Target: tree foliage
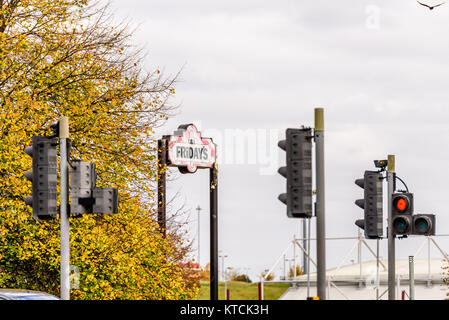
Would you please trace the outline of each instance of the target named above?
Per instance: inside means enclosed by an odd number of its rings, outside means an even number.
[[[210,281],[210,263],[207,263],[204,268],[200,267],[200,280],[206,281]]]
[[[154,219],[154,185],[157,163],[155,145],[153,140],[154,128],[166,120],[171,110],[166,100],[174,93],[175,77],[164,77],[159,70],[146,71],[142,68],[144,53],[130,44],[131,34],[126,25],[110,25],[111,18],[107,7],[91,4],[86,0],[0,0],[0,287],[28,288],[59,294],[59,221],[34,221],[29,207],[24,206],[23,198],[31,194],[31,184],[23,178],[23,173],[32,169],[30,159],[22,150],[31,143],[32,135],[50,135],[49,127],[62,115],[69,116],[72,158],[95,163],[97,168],[97,186],[119,188],[119,215],[86,215],[81,218],[71,218],[71,262],[79,271],[79,289],[72,290],[72,297],[79,299],[183,299],[195,296],[197,289],[196,283],[189,280],[179,263],[185,255],[183,238],[176,232],[168,233],[167,240],[160,237]]]
[[[290,267],[288,274],[289,278],[293,278],[295,275],[295,269],[292,265],[292,267]],[[304,274],[300,266],[296,265],[296,276],[299,276]]]
[[[229,274],[229,279],[232,281],[238,281],[250,283],[252,282],[247,274],[241,273],[237,271],[231,270],[233,271],[229,271],[228,276]]]
[[[267,271],[263,271],[265,272],[262,272],[260,276],[263,278],[265,278],[265,280],[269,281],[274,280],[275,276],[275,274],[273,273],[271,273],[267,275]]]

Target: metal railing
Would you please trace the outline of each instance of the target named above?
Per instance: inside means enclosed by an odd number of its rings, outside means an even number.
[[[376,290],[376,295],[375,299],[381,299],[389,289],[380,293],[380,285],[387,283],[387,279],[381,279],[380,274],[380,267],[385,272],[388,268],[379,258],[379,240],[377,240],[377,246],[376,251],[371,248],[362,234],[359,228],[357,237],[328,237],[325,241],[344,240],[356,240],[354,244],[337,266],[326,278],[327,282],[327,295],[329,296],[331,287],[341,294],[345,299],[349,299],[338,286],[337,283],[348,284],[352,283],[361,285],[367,281],[363,277],[362,248],[365,247],[376,260],[376,274],[374,286]],[[296,275],[296,258],[297,254],[296,249],[300,250],[308,261],[303,261],[303,264],[311,262],[316,267],[317,264],[310,254],[310,241],[316,241],[316,238],[298,238],[294,235],[292,239],[276,261],[266,274],[261,279],[261,285],[263,289],[264,282],[281,282],[295,284],[307,284],[307,296],[309,296],[311,283],[316,284],[316,279],[310,281],[310,273],[307,273],[307,279],[298,279]],[[414,257],[419,255],[427,243],[427,277],[414,277],[414,282],[424,282],[428,285],[437,280],[432,278],[431,269],[431,249],[432,245],[436,248],[443,258],[449,263],[449,256],[440,246],[435,239],[439,237],[447,237],[449,234],[441,234],[433,236],[426,236],[416,251]],[[357,259],[359,266],[359,277],[351,277],[347,278],[341,277],[337,279],[336,277],[344,264],[348,262],[348,258],[352,255],[357,248]],[[293,251],[293,266],[293,278],[285,276],[285,259],[286,255],[289,250]],[[267,280],[282,260],[284,257],[284,277],[279,280]],[[401,280],[408,280],[404,274],[396,274],[397,283],[396,290],[398,291],[400,286]],[[308,248],[304,248],[300,243],[304,240],[308,241]],[[408,236],[412,238],[421,236]],[[409,297],[409,292],[405,294]],[[396,297],[399,297],[399,293],[397,293]]]

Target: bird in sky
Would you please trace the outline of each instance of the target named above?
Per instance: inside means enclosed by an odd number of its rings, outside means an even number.
[[[431,10],[432,10],[437,7],[442,5],[446,2],[443,2],[439,4],[432,6],[430,6],[424,3],[422,3],[418,1],[417,1],[419,4],[428,8]]]

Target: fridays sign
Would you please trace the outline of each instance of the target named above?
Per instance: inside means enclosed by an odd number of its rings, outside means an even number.
[[[192,173],[196,172],[197,168],[211,168],[216,161],[216,147],[211,138],[205,138],[201,137],[201,134],[193,124],[187,124],[185,125],[180,125],[173,135],[169,136],[168,145],[168,157],[170,166],[178,166],[180,171],[183,173]]]

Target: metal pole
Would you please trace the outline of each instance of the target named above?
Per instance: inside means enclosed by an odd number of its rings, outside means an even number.
[[[396,292],[397,290],[396,296],[399,297],[400,287],[400,274],[398,274],[396,278],[397,283]]]
[[[216,162],[211,169],[210,167],[210,300],[218,300],[218,223],[217,219],[218,211],[218,167]]]
[[[317,294],[320,300],[326,300],[326,268],[325,231],[325,176],[324,153],[324,123],[323,108],[315,108],[315,135],[316,157],[315,159],[316,163],[316,218],[317,256]]]
[[[61,299],[66,300],[70,300],[70,249],[69,226],[68,199],[69,192],[68,187],[69,180],[68,173],[68,160],[69,124],[68,117],[62,116],[59,121],[60,154],[60,253],[61,257],[60,272],[60,291]]]
[[[376,294],[376,300],[379,300],[379,286],[380,282],[379,265],[379,238],[377,238],[376,258]]]
[[[293,259],[287,259],[288,261],[289,270],[288,268],[289,272],[288,270],[288,279],[291,279],[290,273],[292,269],[291,268],[291,263]]]
[[[308,236],[309,238],[307,242],[307,271],[308,269],[307,276],[307,298],[311,297],[310,296],[310,243],[311,225],[311,219],[307,219],[308,229]]]
[[[221,250],[219,250],[218,260],[219,258],[219,261],[221,257],[221,262],[222,266],[220,267],[219,268],[219,273],[223,281],[223,269],[222,271],[224,261],[223,257],[220,253],[223,251]],[[219,277],[218,280],[220,280]]]
[[[361,232],[359,228],[358,230],[358,255],[359,273],[359,277],[361,280],[362,276],[362,257],[361,259],[362,253],[362,249]]]
[[[222,269],[221,273],[222,279],[224,282],[225,287],[224,290],[224,295],[226,298],[226,272],[224,259],[229,256],[222,254],[224,255],[219,255],[219,259],[220,257],[222,261]]]
[[[293,261],[293,265],[294,263],[293,268],[294,268],[293,273],[293,279],[297,278],[296,277],[296,238],[294,234],[293,239],[293,257],[294,255]]]
[[[392,221],[392,195],[394,191],[395,160],[395,155],[388,155],[388,166],[387,170],[388,188],[388,296],[389,300],[396,300],[395,293],[395,238],[393,234]]]
[[[201,273],[200,255],[200,211],[203,209],[198,205],[199,206],[195,209],[198,211],[198,227],[197,231],[198,235],[198,258],[199,274]]]
[[[428,269],[428,274],[427,287],[430,287],[431,285],[431,257],[430,253],[431,253],[430,237],[428,236],[427,235],[428,247],[428,255],[427,259]]]
[[[226,270],[224,270],[224,300],[226,300],[227,290],[227,283],[226,274]],[[224,260],[223,262],[223,268],[224,266]]]
[[[286,277],[286,256],[284,253],[283,271],[284,269],[284,280],[288,279]]]
[[[409,299],[411,300],[415,300],[415,294],[414,277],[414,258],[413,256],[409,256]]]
[[[158,142],[158,223],[160,231],[163,235],[164,239],[166,236],[166,176],[167,154],[167,139],[159,139]]]
[[[307,248],[307,229],[306,220],[308,219],[300,219],[302,220],[303,234],[303,248]],[[303,251],[303,273],[306,274],[308,273],[307,256],[305,251]]]

